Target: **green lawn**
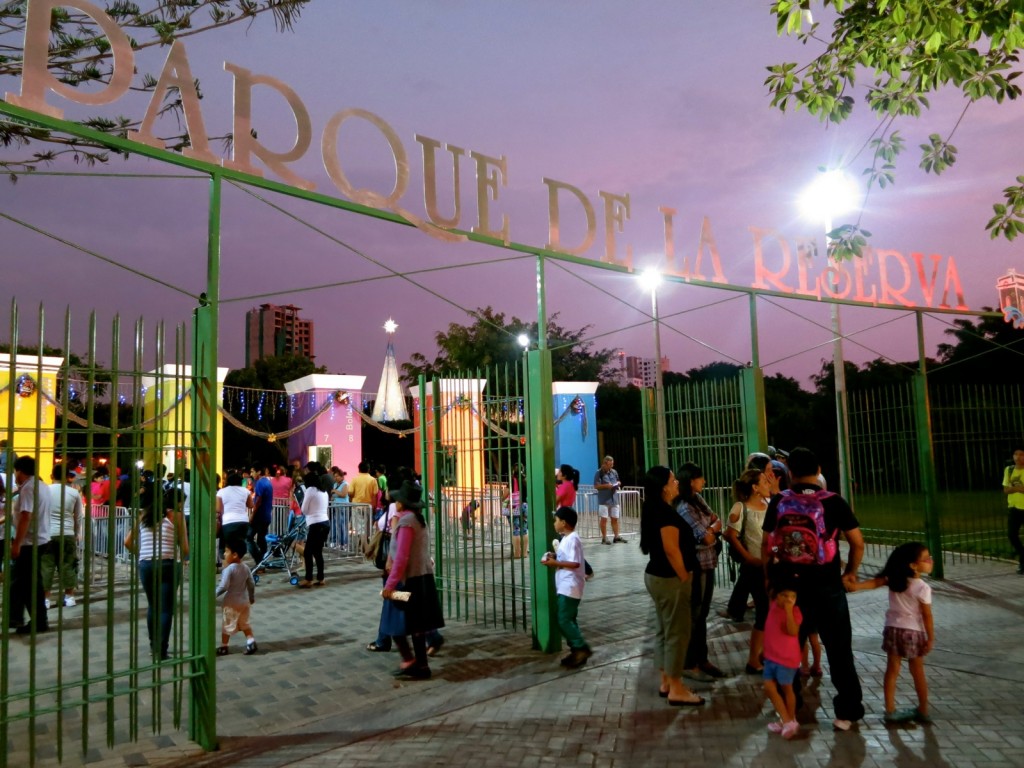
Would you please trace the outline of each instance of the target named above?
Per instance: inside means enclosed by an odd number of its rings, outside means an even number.
[[[1006,536],[1006,515],[1005,500],[1001,495],[988,492],[964,492],[939,493],[939,521],[944,550],[1011,558],[1013,553]],[[924,536],[925,527],[923,498],[912,494],[857,494],[854,500],[855,510],[867,541],[889,544]]]

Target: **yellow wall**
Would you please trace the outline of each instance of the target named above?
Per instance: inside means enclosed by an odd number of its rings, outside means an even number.
[[[41,394],[40,389],[54,399],[57,391],[57,374],[63,362],[63,358],[16,355],[13,374],[9,356],[3,353],[0,357],[0,414],[0,439],[8,439],[10,448],[18,455],[29,455],[37,459],[37,475],[47,480],[54,461],[54,443],[56,407]],[[37,386],[32,395],[23,397],[15,392],[18,381],[22,375],[28,375]],[[14,408],[13,422],[8,422],[12,399]]]
[[[193,445],[192,434],[192,397],[188,390],[192,384],[190,367],[168,364],[159,371],[150,372],[143,379],[143,384],[146,388],[144,399],[143,418],[147,421],[161,414],[152,424],[148,424],[143,438],[143,458],[146,469],[155,469],[157,464],[162,464],[179,476],[186,466],[191,467],[193,463],[190,454]],[[223,475],[223,419],[219,412],[215,416],[217,452],[215,458],[215,471]],[[218,385],[222,383],[229,369],[218,368]],[[176,406],[172,407],[183,391],[187,393]],[[176,459],[172,458],[178,451],[183,454]],[[218,403],[222,399],[218,387]]]

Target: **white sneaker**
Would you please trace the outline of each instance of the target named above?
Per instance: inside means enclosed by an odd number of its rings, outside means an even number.
[[[76,598],[72,595],[65,595],[63,602],[65,607],[75,607],[77,604]]]
[[[49,610],[51,606],[51,604],[49,598],[44,598],[44,605],[45,609]]]
[[[833,728],[837,731],[841,731],[845,732],[851,730],[853,722],[849,720],[841,719],[838,718],[833,721]]]

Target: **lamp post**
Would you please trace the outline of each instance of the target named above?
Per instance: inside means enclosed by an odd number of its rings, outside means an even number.
[[[661,352],[660,325],[657,296],[658,288],[662,280],[661,274],[655,269],[649,269],[640,274],[641,284],[651,292],[653,326],[654,330],[655,352],[655,402],[656,434],[658,457],[658,463],[663,466],[668,466],[669,459],[667,441],[667,432],[663,378],[661,367]]]
[[[840,170],[826,170],[807,189],[801,199],[801,207],[807,217],[824,223],[825,231],[826,257],[830,243],[829,235],[833,227],[833,218],[855,209],[859,201],[859,191],[852,179]],[[837,427],[839,482],[841,494],[848,500],[852,499],[849,459],[850,454],[849,425],[843,344],[839,303],[830,303],[831,328],[834,337],[833,346],[833,361]],[[829,272],[831,293],[836,293],[838,284],[838,271],[834,269]]]

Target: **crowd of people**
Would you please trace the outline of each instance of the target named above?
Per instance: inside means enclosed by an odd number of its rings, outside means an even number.
[[[847,592],[886,586],[891,592],[882,645],[889,658],[884,680],[886,723],[931,722],[923,660],[934,644],[930,588],[920,577],[932,571],[932,559],[925,545],[915,542],[896,547],[880,575],[862,582],[857,578],[865,546],[856,517],[844,498],[825,489],[816,456],[803,447],[786,454],[754,454],[733,485],[735,503],[723,523],[702,498],[704,476],[699,466],[687,462],[675,473],[665,466],[653,466],[645,476],[640,547],[648,557],[644,580],[655,610],[654,662],[659,671],[658,693],[674,706],[701,706],[707,700],[689,687],[685,680],[714,681],[726,674],[709,660],[706,628],[713,588],[713,574],[724,538],[740,568],[725,616],[741,620],[751,595],[756,613],[744,673],[762,676],[765,693],[779,716],[767,728],[789,740],[800,732],[795,713],[801,704],[801,677],[820,672],[819,660],[809,669],[805,653],[811,638],[820,634],[827,655],[831,681],[835,689],[833,727],[847,731],[865,714],[861,684],[854,661]],[[918,699],[916,708],[896,709],[895,686],[903,659],[908,661]],[[837,544],[841,535],[848,545],[844,561]]]
[[[833,727],[845,731],[864,716],[863,694],[853,655],[848,592],[885,586],[890,591],[882,644],[888,660],[883,683],[886,722],[931,722],[923,659],[935,645],[929,585],[921,577],[930,574],[934,563],[926,546],[914,541],[895,548],[881,573],[864,581],[857,578],[865,546],[856,516],[843,497],[827,490],[815,454],[801,447],[789,453],[753,454],[733,485],[734,506],[721,518],[702,497],[706,479],[699,465],[687,461],[676,471],[654,465],[644,477],[639,545],[647,560],[643,581],[654,608],[654,661],[658,671],[657,693],[673,706],[701,706],[707,702],[687,681],[712,682],[727,675],[711,659],[707,630],[717,565],[725,545],[738,570],[724,616],[741,622],[752,598],[754,616],[744,673],[763,677],[765,693],[779,716],[768,728],[786,739],[797,735],[802,677],[821,676],[819,634],[835,694]],[[434,577],[421,485],[412,470],[400,467],[391,486],[383,467],[363,461],[351,482],[344,470],[311,462],[303,466],[228,471],[216,497],[216,523],[223,568],[216,592],[223,599],[220,655],[227,654],[230,636],[243,632],[248,656],[258,651],[249,615],[255,596],[253,571],[242,562],[247,554],[256,568],[264,561],[273,506],[286,505],[305,521],[304,578],[296,585],[303,590],[327,584],[322,550],[334,524],[336,540],[348,535],[348,523],[330,510],[352,503],[371,505],[378,534],[368,555],[381,570],[381,610],[377,637],[365,647],[372,652],[399,651],[398,678],[429,679],[429,658],[442,647],[444,619]],[[146,626],[154,659],[167,659],[183,562],[189,559],[190,475],[166,475],[157,489],[156,473],[143,472],[138,482],[112,481],[106,467],[94,469],[86,495],[76,470],[56,464],[47,487],[36,476],[35,460],[3,451],[16,490],[9,576],[11,583],[10,626],[20,634],[46,633],[54,586],[64,606],[73,608],[86,505],[120,500],[130,486],[139,515],[124,537],[124,546],[137,557],[139,582],[147,600]],[[592,652],[577,621],[589,566],[575,525],[579,471],[562,464],[556,472],[554,527],[560,538],[539,560],[554,573],[558,625],[569,649],[561,664],[571,669],[584,665]],[[602,544],[622,542],[616,498],[621,482],[608,455],[595,476]],[[513,482],[506,500],[520,557],[526,554],[525,488]],[[1012,512],[1018,511],[1024,477],[1024,449],[1020,449],[1002,481]],[[895,691],[903,660],[907,660],[917,697],[917,707],[897,709]],[[848,544],[844,558],[837,543],[840,535]]]

